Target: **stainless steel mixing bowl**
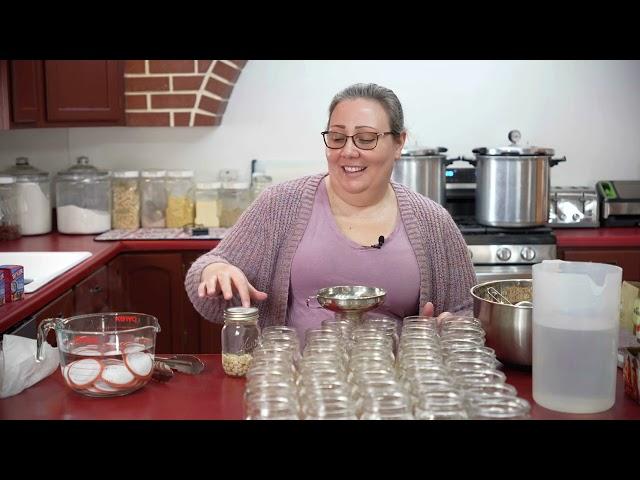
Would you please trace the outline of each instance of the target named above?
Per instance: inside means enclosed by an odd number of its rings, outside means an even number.
[[[474,300],[474,316],[480,320],[486,333],[486,344],[495,350],[497,358],[506,363],[527,366],[532,366],[532,306],[528,305],[515,306],[494,301],[487,289],[493,287],[510,302],[515,303],[524,300],[532,301],[532,298],[523,298],[522,292],[532,291],[532,279],[514,279],[512,280],[499,280],[483,283],[475,286],[470,290]],[[518,295],[512,295],[515,289],[521,290]]]

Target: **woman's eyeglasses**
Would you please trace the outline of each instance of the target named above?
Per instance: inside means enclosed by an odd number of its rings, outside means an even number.
[[[380,133],[368,132],[362,132],[351,135],[346,135],[339,132],[326,131],[321,132],[326,146],[331,149],[339,149],[345,146],[348,138],[352,138],[354,145],[358,148],[364,150],[372,150],[377,146],[378,138],[388,134],[393,134],[393,132],[384,132]]]

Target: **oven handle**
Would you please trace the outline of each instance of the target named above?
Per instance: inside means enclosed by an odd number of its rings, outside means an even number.
[[[473,265],[478,283],[482,283],[495,280],[520,279],[532,279],[532,265]]]

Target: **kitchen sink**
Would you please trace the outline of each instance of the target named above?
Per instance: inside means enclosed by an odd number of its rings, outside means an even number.
[[[25,294],[34,292],[55,278],[79,264],[91,256],[91,252],[83,251],[78,252],[0,252],[0,265],[22,265],[24,268],[25,285],[24,290]]]

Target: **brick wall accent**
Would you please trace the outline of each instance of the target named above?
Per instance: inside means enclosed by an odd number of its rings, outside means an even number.
[[[234,86],[247,62],[246,60],[126,60],[125,65],[125,109],[127,126],[168,126],[172,127],[193,126],[215,126],[220,125]]]

